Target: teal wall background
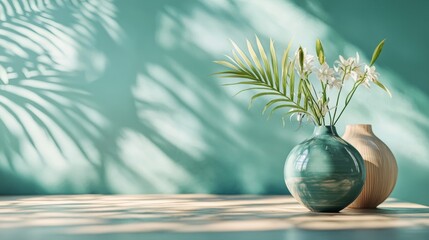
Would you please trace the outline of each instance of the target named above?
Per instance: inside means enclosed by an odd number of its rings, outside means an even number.
[[[9,84],[0,86],[0,194],[108,193],[160,193],[287,194],[282,177],[284,160],[291,148],[311,134],[312,125],[298,126],[291,122],[283,129],[279,115],[268,121],[260,113],[262,104],[256,104],[252,110],[247,110],[247,94],[232,98],[235,88],[224,88],[210,74],[220,69],[212,63],[230,52],[229,37],[243,46],[245,38],[252,38],[256,32],[266,43],[269,37],[274,38],[280,51],[293,36],[295,41],[312,50],[316,38],[323,40],[330,62],[339,54],[351,55],[358,50],[367,62],[376,43],[387,37],[386,45],[377,65],[383,80],[393,93],[392,100],[379,89],[361,89],[337,127],[341,134],[346,123],[372,123],[376,134],[390,146],[399,162],[399,179],[392,197],[429,204],[429,127],[427,63],[429,31],[425,24],[429,21],[429,4],[422,1],[352,1],[220,0],[157,0],[149,1],[127,0],[52,0],[48,1],[0,0],[0,70]]]

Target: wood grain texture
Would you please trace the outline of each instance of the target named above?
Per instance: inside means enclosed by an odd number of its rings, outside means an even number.
[[[373,133],[371,125],[367,124],[356,124],[354,125],[347,125],[343,138],[357,149],[364,159],[366,170],[366,180],[362,191],[358,197],[349,207],[354,208],[375,208],[389,197],[396,183],[398,171],[397,164],[394,156],[391,151],[384,142],[383,142]]]

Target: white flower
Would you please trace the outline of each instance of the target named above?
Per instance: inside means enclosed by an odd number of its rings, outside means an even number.
[[[380,75],[376,70],[375,66],[371,66],[365,65],[365,78],[363,80],[366,87],[368,87],[371,85],[368,83],[378,81],[379,75]]]
[[[310,74],[313,70],[313,66],[315,57],[309,54],[307,54],[307,52],[306,48],[303,48],[303,53],[304,58],[303,65],[303,69],[301,69],[299,58],[299,48],[295,53],[295,65],[297,70],[300,75],[300,76],[304,77],[306,75]]]
[[[338,71],[342,71],[344,72],[351,64],[353,60],[352,58],[345,59],[342,55],[339,55],[339,60],[336,61],[338,69]]]
[[[328,64],[325,62],[324,62],[317,71],[317,75],[320,81],[326,84],[335,80],[334,73],[335,73],[334,69],[330,68]]]
[[[352,58],[352,62],[350,66],[350,75],[354,81],[356,81],[362,76],[363,72],[361,68],[360,62],[360,58],[358,53],[356,51],[356,58]]]
[[[336,72],[338,72],[342,77],[345,73],[345,75],[344,79],[346,80],[350,78],[350,77],[356,81],[362,76],[362,72],[360,62],[360,58],[358,53],[356,53],[356,57],[350,57],[347,59],[340,55],[339,58],[339,62],[338,60],[336,61],[337,65],[338,66],[334,68]]]
[[[335,76],[335,71],[334,69],[329,67],[329,66],[326,62],[322,64],[318,70],[317,68],[317,75],[320,81],[328,85],[330,88],[331,89],[334,87],[340,88],[342,85],[342,84],[341,80],[337,79]]]
[[[333,87],[339,88],[337,89],[341,88],[342,84],[341,80],[337,79],[334,78],[333,80],[328,82],[328,86],[330,87],[331,90]]]

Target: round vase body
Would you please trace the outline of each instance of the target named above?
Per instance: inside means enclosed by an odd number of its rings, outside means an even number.
[[[321,212],[339,212],[354,201],[361,191],[364,184],[365,176],[365,166],[362,158],[358,151],[351,145],[339,137],[334,126],[317,126],[314,131],[312,137],[301,143],[292,149],[286,160],[284,171],[286,185],[293,197],[306,207],[312,211]]]
[[[365,124],[357,124],[353,125],[347,125],[343,138],[357,149],[361,155],[363,157],[366,169],[366,180],[362,191],[353,203],[348,207],[357,208],[375,208],[385,200],[386,200],[392,191],[396,183],[398,171],[396,160],[390,149],[380,139],[374,135],[371,125]]]

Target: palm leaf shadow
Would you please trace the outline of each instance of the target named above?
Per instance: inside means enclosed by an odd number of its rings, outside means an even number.
[[[86,160],[98,171],[102,172],[103,160],[106,154],[100,141],[104,139],[108,121],[93,102],[87,88],[88,83],[87,72],[88,68],[82,61],[80,53],[96,48],[95,35],[102,30],[118,44],[121,40],[121,30],[115,19],[115,7],[112,0],[59,0],[43,1],[21,0],[0,0],[0,64],[6,73],[2,79],[6,84],[0,86],[0,130],[1,134],[0,143],[3,147],[0,151],[0,163],[15,172],[17,165],[26,164],[30,167],[33,162],[43,162],[48,159],[59,161],[70,161],[77,157]]]

